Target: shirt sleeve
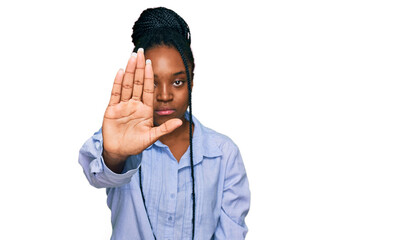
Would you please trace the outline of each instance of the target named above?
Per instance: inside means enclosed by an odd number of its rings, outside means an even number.
[[[91,185],[97,188],[106,188],[117,187],[126,184],[130,182],[132,177],[137,171],[140,164],[142,155],[141,154],[129,157],[126,161],[124,169],[121,174],[115,173],[106,166],[102,156],[103,147],[102,134],[102,129],[95,133],[92,137],[88,139],[80,149],[78,162],[82,167],[85,175]]]
[[[219,240],[232,239],[238,240],[239,239],[245,239],[248,229],[245,223],[245,218],[249,210],[250,204],[250,191],[246,171],[238,148],[235,146],[228,156],[227,162],[226,167],[223,193],[219,223],[215,232],[215,239]]]

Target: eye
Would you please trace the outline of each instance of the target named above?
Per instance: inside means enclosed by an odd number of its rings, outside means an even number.
[[[176,80],[173,82],[173,86],[178,87],[184,84],[184,81],[182,80]]]

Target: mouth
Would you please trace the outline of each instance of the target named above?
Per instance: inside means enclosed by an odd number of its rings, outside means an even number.
[[[164,116],[173,114],[175,111],[176,110],[170,109],[161,109],[159,110],[155,110],[155,112],[157,115]]]

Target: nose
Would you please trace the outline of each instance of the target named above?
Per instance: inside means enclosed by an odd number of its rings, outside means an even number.
[[[169,86],[166,84],[158,84],[156,88],[155,89],[156,97],[157,101],[164,102],[168,102],[173,100],[173,95],[170,90]]]

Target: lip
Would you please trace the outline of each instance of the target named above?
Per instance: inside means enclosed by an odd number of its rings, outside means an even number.
[[[175,111],[176,110],[170,109],[157,109],[159,110],[155,110],[156,114],[161,115],[159,116],[164,116],[173,114]]]

